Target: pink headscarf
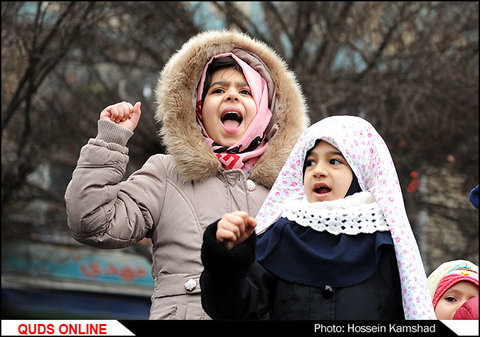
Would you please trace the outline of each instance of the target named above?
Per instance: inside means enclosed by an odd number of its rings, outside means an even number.
[[[232,53],[224,53],[212,57],[206,65],[197,89],[197,112],[198,120],[204,134],[206,142],[212,146],[215,153],[219,160],[226,169],[233,169],[240,168],[249,173],[260,157],[266,150],[268,144],[265,139],[264,134],[272,116],[272,113],[268,105],[268,91],[267,82],[260,74],[241,59]],[[223,146],[215,144],[208,134],[203,124],[201,113],[202,97],[203,89],[207,70],[212,61],[217,58],[227,57],[231,56],[240,66],[252,93],[257,109],[257,113],[251,123],[238,143],[234,144],[224,151],[220,152]],[[242,152],[250,147],[252,143],[257,142],[261,138],[261,142],[254,147],[254,149],[247,152]]]

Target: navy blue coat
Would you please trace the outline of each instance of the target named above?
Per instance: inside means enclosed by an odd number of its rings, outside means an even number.
[[[289,282],[277,277],[270,272],[255,259],[256,236],[252,235],[249,239],[228,251],[216,239],[217,221],[209,226],[205,232],[201,255],[204,268],[200,279],[202,306],[209,316],[215,319],[263,319],[286,320],[393,320],[404,319],[399,277],[393,246],[384,246],[375,273],[365,281],[353,286],[335,289],[329,286],[318,287]]]

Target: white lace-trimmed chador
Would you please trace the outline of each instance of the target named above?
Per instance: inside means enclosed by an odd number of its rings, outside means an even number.
[[[389,231],[388,224],[379,206],[370,192],[359,192],[338,200],[311,203],[304,197],[300,200],[292,200],[280,215],[302,226],[311,228],[319,232],[326,231],[333,235],[344,234],[352,235],[361,234],[370,234],[379,231]]]
[[[316,230],[326,230],[333,234],[358,232],[371,230],[375,227],[368,225],[364,228],[343,226],[338,223],[332,228],[321,223],[312,224],[299,220],[302,208],[295,210],[292,206],[304,199],[303,168],[306,152],[313,147],[318,139],[324,140],[341,151],[357,178],[362,191],[371,193],[377,205],[385,221],[378,230],[389,230],[393,240],[401,284],[404,314],[406,319],[436,319],[428,289],[425,272],[417,244],[408,220],[401,190],[394,164],[387,146],[373,126],[362,118],[353,116],[334,116],[323,119],[305,130],[297,142],[279,174],[256,218],[257,222],[256,232],[261,235],[283,215],[301,225],[308,226]],[[317,207],[330,207],[326,204]],[[375,216],[379,216],[377,211]]]

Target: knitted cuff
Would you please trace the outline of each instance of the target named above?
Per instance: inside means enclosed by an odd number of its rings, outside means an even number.
[[[254,232],[248,239],[229,250],[224,247],[221,243],[216,240],[216,235],[218,220],[207,227],[203,236],[203,243],[201,251],[201,257],[204,268],[209,270],[210,272],[234,275],[245,274],[250,266],[255,260],[256,236]]]
[[[125,146],[130,138],[133,134],[133,132],[123,127],[119,126],[113,122],[107,120],[103,120],[99,119],[98,122],[98,133],[96,138],[104,141],[108,143],[115,143],[120,145]]]

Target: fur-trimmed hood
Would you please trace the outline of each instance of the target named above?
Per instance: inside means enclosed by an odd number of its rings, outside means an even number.
[[[156,121],[161,123],[160,134],[169,154],[171,155],[185,180],[202,180],[214,175],[223,169],[212,149],[204,140],[201,129],[196,120],[196,91],[199,80],[206,64],[212,56],[231,51],[236,48],[251,52],[260,57],[269,69],[278,99],[277,119],[278,131],[270,140],[267,149],[250,173],[250,178],[258,183],[270,188],[298,138],[308,125],[309,121],[306,104],[300,87],[293,72],[289,70],[281,57],[269,46],[242,33],[231,31],[207,31],[194,36],[181,47],[170,59],[162,70],[156,90],[156,97],[158,105],[155,116]]]

